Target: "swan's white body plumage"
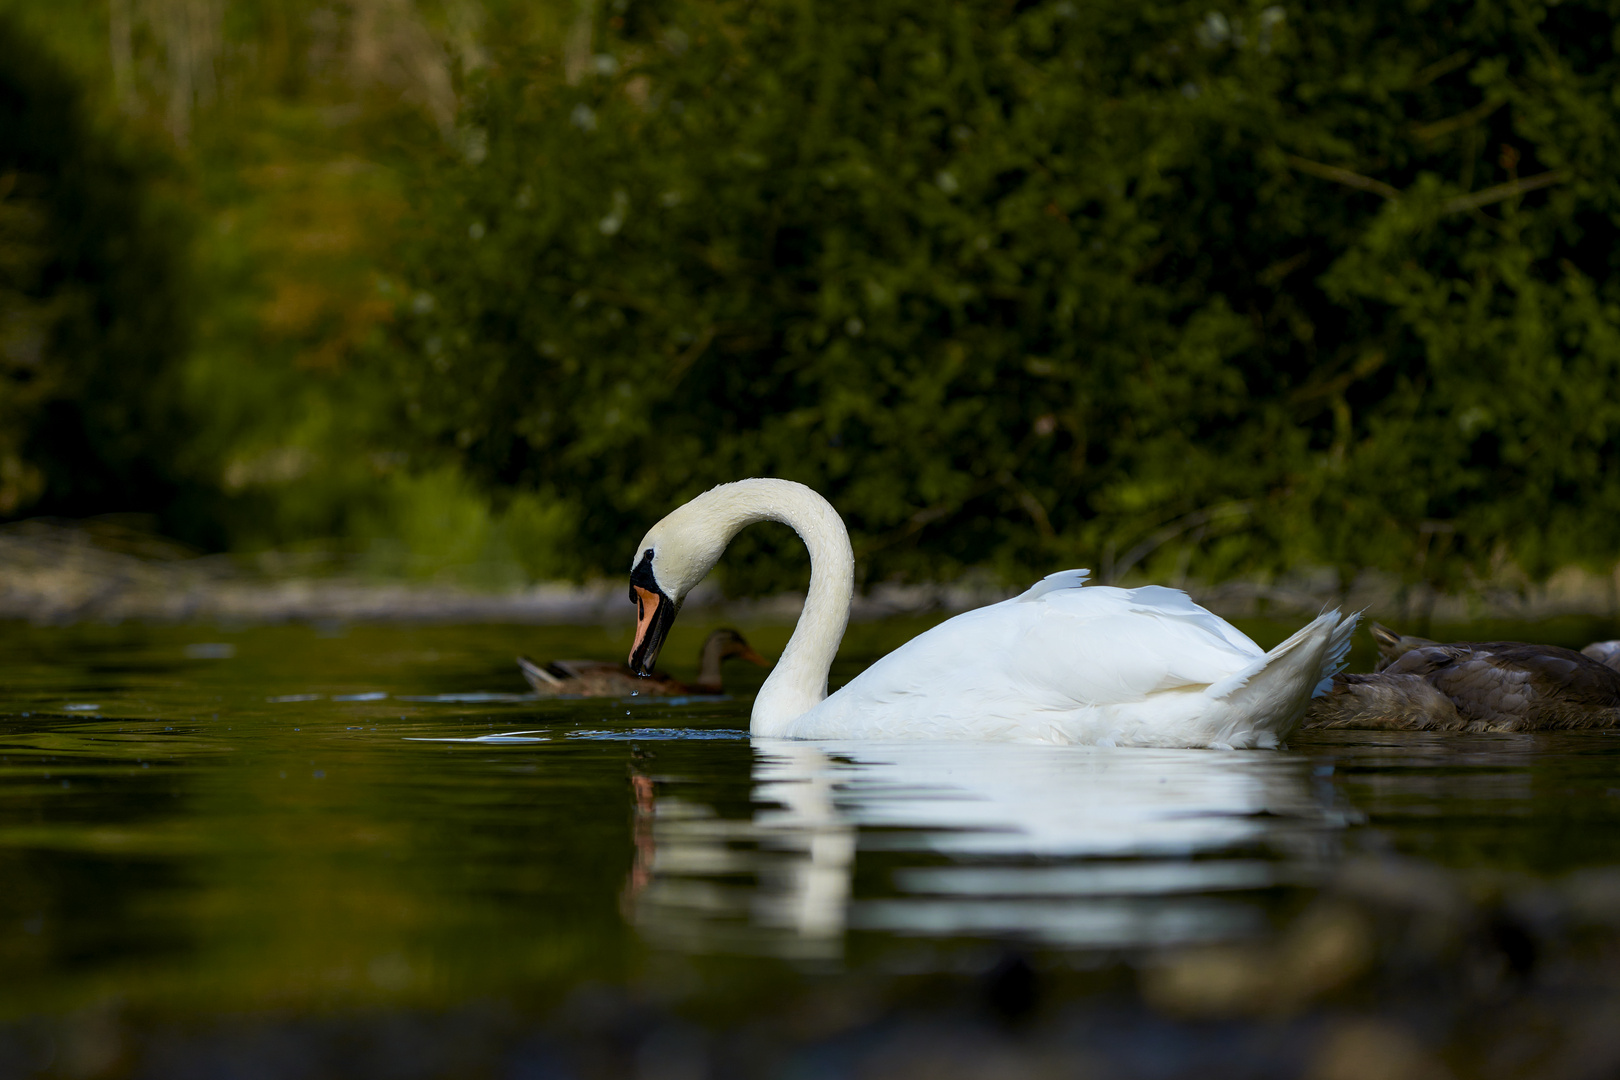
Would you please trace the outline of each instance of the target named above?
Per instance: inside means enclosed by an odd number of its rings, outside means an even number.
[[[1310,699],[1343,663],[1354,621],[1325,613],[1273,655],[1178,590],[1154,586],[1132,589],[1084,585],[1084,570],[1053,575],[1019,597],[959,615],[905,643],[786,727],[785,736],[801,738],[969,738],[1069,744],[1177,747],[1274,747],[1294,727]]]
[[[971,739],[1073,744],[1235,748],[1276,746],[1297,724],[1310,700],[1344,664],[1356,618],[1326,612],[1269,653],[1179,590],[1160,587],[1128,589],[1085,585],[1087,570],[1072,570],[1050,575],[1020,596],[951,618],[888,654],[830,697],[826,692],[828,671],[845,628],[853,589],[853,557],[846,530],[830,504],[805,486],[777,479],[752,479],[719,486],[679,508],[650,530],[637,551],[652,554],[652,572],[661,589],[676,605],[706,575],[736,532],[752,521],[780,520],[794,527],[811,551],[812,577],[803,612],[785,651],[755,700],[750,730],[757,736],[815,739]]]

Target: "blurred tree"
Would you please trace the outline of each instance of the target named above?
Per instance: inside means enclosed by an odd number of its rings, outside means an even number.
[[[189,432],[174,371],[188,346],[191,322],[183,267],[191,222],[160,188],[170,168],[161,156],[133,146],[88,116],[77,82],[9,19],[0,19],[0,516],[23,512],[73,514],[162,508],[184,498],[191,485],[177,461]]]
[[[1310,5],[1032,2],[617,0],[593,9],[566,62],[499,48],[466,118],[480,152],[447,162],[418,191],[420,231],[393,364],[409,420],[496,490],[535,490],[572,507],[580,571],[619,571],[635,533],[712,483],[764,472],[799,479],[827,493],[849,520],[866,578],[947,576],[980,565],[1020,578],[1066,564],[1214,578],[1312,563],[1389,566],[1448,586],[1512,560],[1537,573],[1571,560],[1611,560],[1620,538],[1620,163],[1615,3],[1425,0]],[[768,531],[747,538],[735,587],[785,583],[797,546]]]
[[[457,122],[458,78],[482,64],[483,37],[493,27],[509,38],[558,39],[575,6],[456,0],[69,0],[56,4],[0,0],[0,15],[32,58],[6,75],[29,83],[32,106],[69,119],[37,125],[88,160],[113,155],[124,171],[64,168],[129,204],[109,229],[94,224],[64,203],[57,209],[118,250],[119,282],[99,317],[178,318],[179,337],[143,330],[139,365],[101,349],[69,363],[44,351],[46,339],[105,262],[64,260],[54,249],[45,186],[67,199],[67,188],[37,171],[6,172],[0,200],[0,292],[10,381],[0,405],[0,516],[47,512],[74,515],[131,509],[155,513],[165,532],[209,548],[305,547],[356,555],[383,574],[461,572],[472,535],[485,536],[472,577],[494,581],[547,572],[543,554],[518,560],[503,537],[511,528],[538,542],[524,547],[542,553],[549,510],[528,502],[497,520],[485,495],[442,468],[416,472],[389,428],[391,389],[349,362],[393,312],[388,276],[402,175],[424,157],[465,152]],[[98,413],[87,435],[47,417],[48,408],[77,415],[107,411],[99,393],[126,409],[122,442]],[[152,244],[139,215],[174,215],[174,227]],[[22,446],[40,424],[58,442],[28,457]],[[104,462],[83,460],[99,438]],[[98,375],[100,362],[130,385]],[[48,87],[29,72],[49,71]]]

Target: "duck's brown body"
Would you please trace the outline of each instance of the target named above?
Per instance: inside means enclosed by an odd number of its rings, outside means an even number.
[[[724,660],[736,657],[764,666],[769,665],[736,630],[722,629],[711,632],[700,651],[700,671],[698,680],[690,686],[660,672],[641,677],[626,665],[594,660],[557,660],[543,666],[520,656],[517,662],[526,679],[537,694],[543,697],[602,697],[716,695],[723,693],[721,669]]]
[[[1302,726],[1308,728],[1362,728],[1449,731],[1545,731],[1620,727],[1620,672],[1572,649],[1516,642],[1442,643],[1399,635],[1374,623],[1373,632],[1382,653],[1376,673],[1336,675],[1329,693],[1312,701]]]

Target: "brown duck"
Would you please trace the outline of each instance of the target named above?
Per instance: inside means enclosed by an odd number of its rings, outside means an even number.
[[[1561,647],[1513,642],[1466,642],[1445,644],[1400,634],[1374,623],[1371,628],[1381,656],[1374,674],[1337,674],[1327,695],[1313,700],[1302,725],[1306,728],[1363,728],[1450,731],[1513,731],[1587,729],[1620,727],[1620,672],[1588,656]]]
[[[629,666],[594,660],[557,660],[543,666],[525,657],[518,657],[518,665],[534,691],[542,697],[576,696],[593,697],[667,696],[692,694],[717,695],[722,693],[721,665],[724,660],[735,657],[768,667],[770,662],[756,652],[735,629],[717,629],[708,636],[701,649],[699,675],[695,683],[686,685],[661,672],[645,677],[636,675]]]

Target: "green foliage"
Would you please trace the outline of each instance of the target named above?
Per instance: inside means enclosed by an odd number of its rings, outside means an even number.
[[[443,466],[418,473],[397,472],[385,478],[371,503],[353,516],[349,534],[368,541],[359,564],[369,575],[391,579],[436,579],[485,588],[511,588],[535,580],[551,579],[579,567],[579,559],[565,547],[570,538],[569,522],[561,508],[525,493],[509,499],[500,512],[492,512],[487,494],[475,488],[456,468]]]
[[[1531,570],[1612,557],[1620,537],[1620,317],[1616,6],[1603,0],[1339,3],[1210,10],[1208,3],[639,1],[608,11],[593,72],[575,85],[515,51],[488,73],[472,113],[486,151],[438,170],[418,192],[419,239],[392,367],[412,423],[495,489],[534,492],[571,510],[586,568],[617,572],[636,533],[680,501],[717,482],[763,473],[803,480],[829,495],[849,521],[866,578],[941,577],[980,565],[1017,578],[1071,564],[1217,577],[1311,563],[1385,566],[1447,584],[1513,560]],[[784,534],[745,537],[750,589],[784,583],[799,556]]]
[[[52,158],[49,168],[0,172],[0,357],[0,517],[42,513],[81,515],[133,509],[154,515],[169,534],[208,548],[313,550],[349,556],[367,571],[495,584],[555,574],[552,511],[520,497],[496,511],[488,495],[437,468],[418,472],[399,449],[391,389],[350,358],[375,338],[393,310],[387,277],[403,172],[456,147],[454,70],[475,64],[487,29],[544,38],[563,7],[483,7],[475,0],[363,9],[313,0],[239,0],[182,11],[158,0],[68,0],[54,5],[0,0],[8,63],[0,82],[20,89],[28,106],[10,117],[6,154]],[[65,250],[52,222],[81,222],[92,241],[88,258]],[[65,333],[93,292],[97,324]]]
[[[191,221],[164,187],[173,169],[160,155],[134,146],[94,120],[70,74],[8,19],[0,19],[0,517],[24,511],[69,514],[177,507],[201,491],[177,463],[189,432],[173,363],[188,347],[191,326],[184,261]]]

